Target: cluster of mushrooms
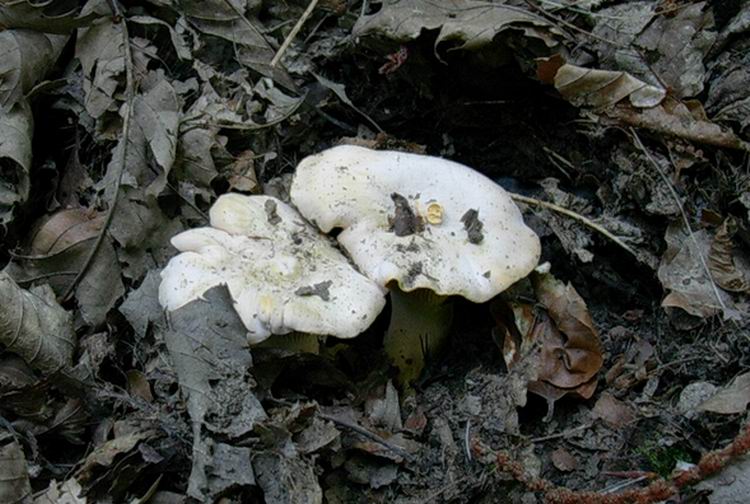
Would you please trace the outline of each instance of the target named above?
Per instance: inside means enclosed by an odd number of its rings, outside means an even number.
[[[292,206],[270,196],[247,196],[231,193],[220,196],[210,210],[210,227],[187,230],[171,240],[180,253],[163,269],[158,301],[171,312],[198,298],[215,285],[226,284],[234,303],[234,307],[248,331],[249,344],[258,344],[272,336],[293,333],[316,342],[319,334],[351,339],[367,329],[385,306],[385,295],[391,295],[391,321],[383,342],[387,353],[401,372],[399,381],[405,384],[417,378],[423,367],[425,352],[437,352],[446,340],[453,313],[447,297],[460,295],[475,303],[485,302],[531,272],[540,258],[540,243],[536,234],[524,224],[521,213],[507,192],[491,180],[468,167],[442,158],[344,145],[305,158],[296,169],[290,192]],[[324,233],[334,232],[343,254]]]

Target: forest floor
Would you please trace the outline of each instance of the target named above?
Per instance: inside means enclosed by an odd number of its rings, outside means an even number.
[[[216,0],[62,1],[0,0],[0,399],[0,503],[176,503],[183,502],[352,503],[647,502],[742,503],[750,491],[750,316],[750,2],[733,1],[469,0]],[[425,369],[411,387],[403,387],[382,346],[390,305],[368,330],[353,340],[326,339],[317,353],[250,346],[227,289],[217,286],[197,301],[166,314],[157,298],[161,271],[176,253],[169,239],[185,229],[206,226],[210,207],[222,193],[267,194],[288,202],[290,183],[299,160],[340,143],[444,157],[474,168],[513,194],[527,225],[541,237],[543,268],[486,304],[456,298],[448,347],[427,356]]]

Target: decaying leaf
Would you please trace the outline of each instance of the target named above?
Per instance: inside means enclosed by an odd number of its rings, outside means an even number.
[[[708,266],[712,277],[719,287],[729,292],[750,292],[750,268],[746,261],[735,255],[733,239],[738,227],[735,217],[729,216],[724,221],[714,236],[708,256]]]
[[[0,274],[0,342],[6,349],[19,355],[32,367],[41,373],[47,375],[63,370],[72,364],[72,358],[76,345],[76,340],[72,325],[72,315],[61,308],[57,303],[51,289],[45,285],[28,291],[20,288],[7,272],[3,271]]]
[[[624,427],[635,420],[635,414],[632,408],[621,400],[619,400],[605,391],[597,401],[591,413],[594,418],[601,419],[611,427],[619,429]]]
[[[0,415],[16,415],[22,418],[28,418],[38,422],[43,422],[51,417],[47,394],[48,388],[47,384],[39,380],[33,370],[23,359],[12,353],[8,352],[0,357]]]
[[[63,295],[86,261],[104,223],[105,215],[80,209],[69,209],[59,211],[40,220],[31,234],[27,255],[16,255],[8,270],[18,281],[33,282],[42,279],[50,284],[58,295]],[[105,237],[75,291],[75,295],[85,321],[92,325],[97,325],[104,321],[105,316],[124,292],[117,256],[111,240]]]
[[[233,308],[231,297],[225,287],[216,287],[206,292],[201,300],[196,300],[170,314],[171,329],[164,336],[181,386],[187,397],[188,410],[193,424],[193,465],[187,493],[200,501],[210,501],[230,487],[249,484],[242,474],[226,474],[222,468],[214,465],[213,452],[219,444],[227,445],[224,450],[234,453],[233,458],[247,467],[249,461],[237,459],[240,455],[230,442],[247,436],[258,423],[268,417],[253,391],[255,383],[249,371],[252,365],[252,356],[247,348],[246,330]],[[214,440],[214,435],[223,441]]]
[[[24,97],[38,81],[42,79],[51,69],[63,48],[68,37],[64,36],[46,34],[24,29],[0,30],[0,110],[7,110]]]
[[[88,455],[80,468],[76,471],[75,476],[78,481],[84,485],[93,480],[95,476],[103,470],[113,469],[113,464],[118,457],[124,456],[135,449],[139,443],[154,436],[154,431],[138,431],[122,435],[108,441],[97,447]]]
[[[667,247],[658,270],[658,276],[665,290],[670,291],[662,302],[662,306],[681,309],[692,315],[699,317],[709,317],[723,311],[726,316],[732,316],[736,311],[729,295],[715,284],[709,276],[706,262],[709,255],[712,240],[707,230],[698,230],[690,233],[678,222],[669,226],[665,235]]]
[[[732,132],[707,119],[706,115],[699,104],[692,102],[683,102],[668,96],[664,89],[646,83],[624,72],[590,69],[566,63],[559,55],[539,61],[537,73],[542,82],[553,83],[565,99],[580,107],[589,108],[595,112],[628,125],[643,128],[692,141],[733,149],[750,150],[750,145]]]
[[[198,33],[221,38],[232,44],[236,51],[236,57],[239,62],[264,76],[269,77],[279,84],[291,90],[297,89],[294,82],[281,65],[271,65],[275,52],[257,25],[257,20],[245,15],[249,0],[188,0],[181,2],[181,9],[186,15],[188,20]]]
[[[660,11],[657,3],[638,1],[614,5],[597,11],[593,32],[596,36],[594,43],[599,54],[601,63],[607,68],[623,70],[650,84],[669,87],[673,94],[681,98],[696,96],[702,91],[706,72],[704,59],[716,38],[712,11],[706,8],[706,2],[696,2],[668,12]]]
[[[33,119],[29,105],[23,99],[7,111],[0,109],[0,225],[7,224],[12,218],[14,206],[24,203],[28,199],[30,184],[30,173],[32,158],[32,151]]]
[[[379,35],[397,42],[404,42],[414,40],[419,37],[423,30],[439,30],[435,43],[435,50],[441,42],[455,41],[460,49],[473,50],[486,46],[500,33],[511,28],[522,30],[526,29],[525,35],[539,38],[551,47],[557,44],[551,33],[560,33],[547,20],[522,8],[504,4],[490,3],[473,0],[446,0],[439,2],[427,0],[405,0],[398,2],[385,4],[381,10],[370,16],[362,16],[353,29],[354,37]]]
[[[733,414],[745,412],[750,401],[750,373],[745,373],[736,377],[731,383],[720,389],[714,395],[703,402],[698,407],[699,410],[723,414]]]
[[[26,502],[30,497],[32,493],[25,456],[18,442],[8,435],[6,431],[0,431],[0,502],[7,503],[19,503]]]
[[[82,495],[82,487],[75,478],[71,478],[62,483],[59,483],[53,479],[49,484],[48,488],[34,499],[34,504],[48,504],[52,503],[61,504],[88,504],[87,498]]]
[[[62,483],[58,483],[53,479],[49,484],[48,488],[34,499],[34,504],[48,504],[52,502],[59,504],[88,504],[87,498],[82,495],[82,487],[75,478],[71,478]]]
[[[559,55],[539,62],[538,73],[542,81],[552,83],[565,99],[579,107],[588,107],[596,109],[611,107],[623,100],[627,99],[632,106],[642,108],[655,106],[662,102],[666,94],[664,89],[650,85],[625,72],[593,69],[586,68],[566,63]]]
[[[79,29],[76,41],[76,55],[80,61],[84,72],[84,88],[85,98],[84,102],[86,110],[92,118],[99,119],[107,112],[116,112],[117,108],[115,93],[124,81],[125,63],[123,45],[122,25],[113,21],[111,17],[106,17],[98,20],[89,27]]]
[[[94,0],[86,2],[79,0],[61,0],[49,1],[27,0],[0,0],[0,28],[26,28],[40,32],[66,34],[76,28],[87,25],[100,16],[112,15],[106,0]],[[80,7],[85,3],[85,8]]]
[[[533,359],[538,370],[537,379],[528,383],[528,390],[545,398],[550,406],[550,416],[555,401],[567,394],[575,394],[585,398],[591,397],[596,387],[596,375],[603,363],[601,343],[584,301],[570,284],[564,284],[548,273],[532,275],[536,296],[547,312],[537,312],[532,305],[521,303],[502,304],[502,301],[493,305],[493,312],[503,339],[503,355],[509,369],[525,359]]]

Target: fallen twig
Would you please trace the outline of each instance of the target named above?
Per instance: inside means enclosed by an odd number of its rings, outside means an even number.
[[[409,462],[413,462],[413,456],[401,448],[390,443],[380,436],[358,425],[327,414],[320,413],[319,417],[325,420],[330,421],[339,426],[346,428],[363,436],[381,445]]]
[[[637,258],[637,253],[619,238],[600,225],[594,222],[586,217],[568,209],[552,203],[513,193],[509,193],[513,200],[528,204],[534,206],[546,208],[570,217],[589,227],[598,232]]]
[[[311,15],[315,8],[319,0],[311,0],[308,6],[285,39],[272,59],[270,63],[270,67],[275,67],[278,63],[289,46],[301,29],[304,24]]]
[[[123,175],[126,163],[129,143],[130,122],[134,107],[135,87],[132,54],[126,20],[119,10],[118,2],[114,1],[110,4],[113,11],[114,19],[118,19],[122,27],[123,46],[126,80],[125,106],[121,136],[122,140],[122,147],[120,151],[119,161],[116,171],[115,183],[111,201],[101,229],[81,268],[62,296],[63,301],[68,300],[90,267],[102,243],[112,221],[117,204]]]
[[[694,485],[721,470],[733,460],[750,451],[750,423],[743,427],[732,443],[722,449],[705,453],[695,466],[687,470],[676,472],[668,479],[660,479],[642,488],[611,494],[593,491],[576,491],[558,486],[547,480],[529,475],[521,463],[512,459],[506,451],[498,452],[496,458],[498,470],[509,474],[517,481],[521,482],[531,491],[544,493],[544,499],[547,504],[649,504],[665,500],[679,493],[681,489]]]

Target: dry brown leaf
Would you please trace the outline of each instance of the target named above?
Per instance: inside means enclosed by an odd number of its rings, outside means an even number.
[[[535,274],[533,278],[538,299],[547,309],[546,313],[537,311],[533,305],[521,303],[507,304],[499,299],[491,305],[499,334],[503,336],[503,358],[510,369],[525,359],[534,359],[537,370],[536,380],[528,382],[528,390],[545,398],[551,406],[555,401],[568,394],[574,394],[584,398],[592,397],[598,383],[596,376],[603,363],[601,344],[585,303],[572,286],[564,284],[549,274]]]
[[[694,316],[701,317],[710,317],[723,310],[726,316],[733,316],[737,311],[728,293],[715,286],[700,258],[709,256],[712,239],[708,232],[702,229],[690,233],[679,221],[669,226],[665,234],[667,250],[663,253],[661,263],[658,269],[658,277],[664,289],[670,291],[662,302],[662,306],[681,309]]]
[[[27,255],[16,255],[8,270],[18,281],[29,282],[44,280],[60,295],[64,293],[86,261],[104,222],[104,215],[81,209],[70,209],[60,211],[40,219],[30,237]],[[84,320],[94,326],[103,322],[106,315],[124,292],[120,269],[114,247],[110,239],[105,238],[99,247],[85,274],[74,292]]]
[[[53,479],[49,484],[48,488],[42,493],[37,495],[34,500],[34,504],[48,504],[52,503],[59,504],[87,504],[88,501],[86,497],[81,495],[83,493],[81,486],[73,477],[62,483],[58,483]]]
[[[700,104],[696,102],[683,102],[667,96],[665,89],[645,83],[626,72],[620,72],[586,68],[566,63],[560,55],[538,61],[537,74],[542,82],[552,83],[565,99],[577,106],[592,109],[597,113],[631,126],[640,127],[668,135],[706,144],[733,149],[750,150],[750,144],[742,140],[733,133],[708,120]]]
[[[733,238],[739,228],[735,217],[729,216],[724,221],[716,233],[711,244],[708,256],[708,267],[715,282],[723,289],[730,292],[750,292],[750,276],[747,261],[740,262],[735,254]]]
[[[540,60],[537,70],[537,74],[542,81],[553,84],[564,98],[574,105],[580,107],[588,107],[597,109],[611,107],[626,99],[635,107],[652,107],[661,103],[666,95],[665,90],[648,84],[625,72],[591,69],[566,63],[559,54],[550,58]]]
[[[76,472],[75,476],[77,480],[84,484],[88,483],[102,467],[109,468],[118,456],[125,454],[135,449],[140,442],[154,436],[154,431],[138,431],[132,433],[123,435],[108,441],[94,449],[86,458],[82,465]]]
[[[623,402],[617,399],[605,391],[597,401],[592,412],[592,416],[602,420],[613,428],[622,428],[635,420],[635,414],[630,406]]]
[[[564,448],[560,447],[550,454],[550,458],[554,466],[559,470],[565,472],[569,472],[575,470],[578,466],[578,460]]]
[[[76,28],[90,24],[94,19],[111,14],[111,10],[106,0],[92,0],[85,2],[78,0],[58,0],[50,1],[28,0],[0,0],[0,30],[14,28],[25,28],[45,33],[53,33],[66,34]],[[85,7],[81,10],[81,5],[85,3]]]
[[[750,372],[738,376],[728,385],[719,390],[714,396],[701,403],[698,407],[699,410],[723,414],[733,414],[745,412],[750,401]]]

